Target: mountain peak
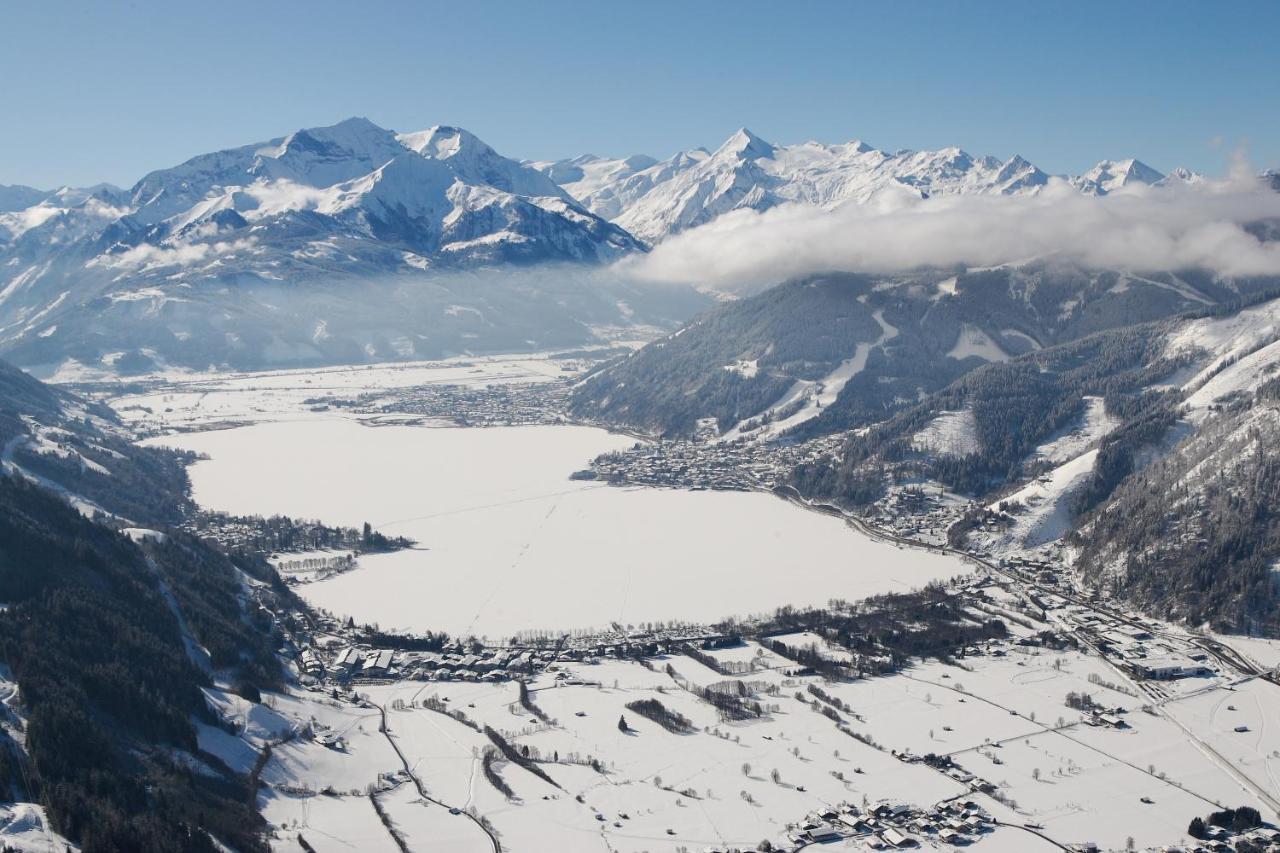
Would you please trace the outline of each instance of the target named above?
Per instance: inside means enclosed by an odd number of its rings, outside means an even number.
[[[1166,180],[1164,175],[1139,160],[1129,158],[1116,160],[1102,160],[1091,169],[1071,182],[1086,192],[1100,195],[1104,195],[1130,185],[1140,184],[1153,185],[1158,184]]]
[[[439,125],[421,131],[401,134],[397,137],[401,144],[425,157],[436,159],[446,159],[460,154],[474,152],[478,154],[493,153],[491,148],[476,136],[468,131],[457,126]]]
[[[300,129],[286,137],[283,148],[287,149],[304,140],[308,142],[318,141],[325,144],[338,146],[349,151],[361,151],[382,145],[392,136],[391,132],[362,117],[352,117],[332,125]]]
[[[773,145],[753,133],[747,127],[742,127],[732,135],[720,147],[716,152],[717,156],[722,153],[736,155],[746,159],[768,158],[773,156],[775,149]]]
[[[1182,166],[1178,166],[1171,170],[1162,183],[1182,182],[1180,183],[1196,183],[1204,180],[1204,176],[1188,168]]]
[[[659,161],[651,156],[642,154],[635,154],[622,160],[626,167],[634,171],[638,171],[649,168],[657,164]]]
[[[1148,183],[1154,183],[1165,176],[1139,160],[1132,158],[1100,161],[1086,176],[1104,180],[1108,178],[1122,180],[1121,185],[1131,182]]]
[[[387,131],[366,117],[360,116],[352,116],[338,122],[333,125],[329,126],[328,130],[355,132],[367,132],[386,133]]]

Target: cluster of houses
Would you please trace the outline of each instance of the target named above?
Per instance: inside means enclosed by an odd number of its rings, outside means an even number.
[[[303,683],[314,684],[327,680],[342,682],[400,678],[433,681],[447,680],[493,682],[522,678],[560,663],[590,661],[601,658],[627,658],[676,652],[689,647],[710,649],[736,640],[699,625],[611,632],[567,640],[555,648],[525,647],[482,647],[455,642],[447,644],[439,651],[387,650],[330,642],[326,651],[307,645],[295,655]]]
[[[693,441],[669,440],[637,445],[625,452],[607,454],[594,460],[591,467],[597,478],[615,482],[706,489],[741,490],[761,486],[772,487],[787,481],[788,473],[799,463],[814,460],[837,449],[842,437],[825,437],[794,445],[741,441],[730,442],[718,441],[716,431],[709,422],[702,422],[697,431],[699,438]]]
[[[1215,671],[1209,664],[1210,654],[1188,641],[1152,634],[1136,616],[1127,621],[1107,615],[1093,608],[1072,602],[1053,592],[1026,590],[1021,596],[1046,619],[1050,611],[1055,611],[1063,622],[1079,630],[1097,650],[1141,679],[1162,681],[1215,675]],[[1036,577],[1052,572],[1052,567],[1045,562],[1027,558],[1001,559],[1002,566]]]
[[[550,652],[495,649],[476,653],[457,647],[438,652],[424,652],[366,649],[350,646],[339,651],[325,674],[337,681],[356,680],[375,680],[389,678],[412,678],[426,680],[502,681],[517,675],[528,674],[556,656]]]
[[[342,648],[327,666],[314,648],[302,648],[297,657],[297,662],[305,683],[314,683],[329,677],[339,680],[346,680],[357,677],[380,678],[398,674],[393,668],[395,652],[388,650],[369,650],[352,647]]]
[[[830,810],[811,813],[787,838],[796,847],[834,842],[852,837],[861,837],[865,845],[872,849],[901,849],[921,846],[921,839],[959,846],[968,844],[995,828],[994,818],[973,801],[954,800],[933,808],[923,809],[904,803],[885,803],[863,810],[848,804]]]
[[[643,485],[674,486],[698,489],[747,490],[752,485],[742,472],[738,452],[729,445],[668,441],[636,446],[627,452],[607,454],[593,461],[591,467],[599,479]]]
[[[687,647],[711,649],[738,641],[706,625],[692,624],[677,624],[668,626],[656,626],[623,629],[619,628],[568,638],[563,645],[563,651],[573,660],[581,660],[591,657],[610,657],[625,658],[672,653]]]
[[[1033,579],[1039,583],[1051,586],[1056,585],[1062,580],[1062,574],[1059,567],[1049,561],[1023,556],[1013,556],[1000,561],[1002,566],[1015,570]]]
[[[328,399],[332,405],[352,409],[363,414],[411,414],[426,418],[452,421],[460,425],[472,427],[549,424],[564,422],[561,402],[568,385],[540,383],[496,383],[492,385],[446,384],[431,384],[378,391],[356,400]],[[473,372],[481,372],[482,368],[475,368]]]
[[[947,545],[947,530],[972,505],[940,495],[932,486],[927,492],[924,488],[903,488],[892,488],[881,498],[869,507],[865,515],[867,521],[877,527],[931,545]],[[992,520],[992,530],[996,526]]]
[[[476,642],[448,641],[437,650],[419,650],[410,643],[397,649],[377,648],[363,641],[366,637],[358,630],[322,614],[317,623],[301,628],[288,647],[297,665],[301,684],[314,687],[326,682],[342,683],[387,679],[444,680],[496,682],[523,678],[566,662],[591,662],[603,658],[628,659],[680,652],[689,649],[712,649],[739,642],[737,637],[730,636],[705,625],[691,623],[653,624],[623,626],[570,636],[534,636],[507,646],[484,646]]]
[[[1211,825],[1206,827],[1204,837],[1193,846],[1182,848],[1167,847],[1164,853],[1235,853],[1242,850],[1275,851],[1280,849],[1280,831],[1273,827],[1265,826],[1238,833],[1226,828]]]
[[[1129,725],[1123,716],[1128,711],[1121,707],[1117,706],[1113,708],[1099,708],[1091,709],[1083,722],[1088,725],[1095,727],[1104,727],[1118,729],[1128,729]]]

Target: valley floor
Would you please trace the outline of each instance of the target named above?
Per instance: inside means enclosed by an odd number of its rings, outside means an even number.
[[[431,366],[214,378],[134,392],[111,401],[123,414],[164,434],[152,440],[209,452],[193,471],[197,500],[235,511],[287,512],[412,534],[426,550],[361,559],[357,569],[297,589],[330,610],[408,627],[505,635],[546,627],[550,645],[528,645],[524,670],[485,678],[463,661],[447,675],[440,654],[393,651],[390,665],[349,679],[334,661],[352,642],[337,619],[315,630],[312,662],[295,670],[298,686],[253,704],[218,689],[209,698],[239,732],[203,728],[201,747],[248,773],[268,744],[259,802],[279,850],[670,851],[753,849],[766,840],[777,849],[872,850],[906,837],[929,849],[974,842],[987,851],[1185,847],[1188,822],[1223,807],[1254,806],[1271,822],[1280,816],[1280,688],[1267,671],[1280,663],[1277,644],[1197,635],[1110,609],[1038,580],[1036,569],[998,560],[963,562],[957,555],[906,547],[910,531],[877,532],[877,540],[763,494],[608,488],[564,479],[590,456],[633,441],[599,433],[576,458],[565,446],[525,444],[509,457],[481,442],[433,450],[398,438],[406,424],[370,429],[321,399],[433,383],[526,383],[560,377],[562,366],[523,357]],[[974,621],[1001,618],[1011,636],[980,643],[950,662],[918,661],[891,675],[850,679],[822,677],[761,640],[845,661],[852,653],[815,634],[779,635],[703,650],[674,641],[638,658],[618,654],[643,621],[711,620],[738,610],[863,596],[958,575],[949,587]],[[241,435],[269,429],[287,435],[292,422],[321,428],[324,438],[301,446],[314,471],[281,440],[204,480]],[[582,542],[579,574],[556,578],[546,599],[516,579],[549,576],[563,555],[520,563],[543,541],[531,534],[563,521],[558,542]],[[593,598],[589,571],[637,558],[631,577],[649,585],[645,607],[619,607],[615,597]],[[1147,655],[1202,661],[1196,676],[1156,681],[1138,674]],[[855,541],[873,544],[862,566],[841,566],[843,578],[814,575],[814,563]],[[466,493],[522,465],[555,471],[565,495],[552,498],[540,478]],[[733,596],[761,571],[752,559],[769,563],[785,582],[749,602]],[[707,697],[725,693],[759,703],[759,716],[729,719]],[[748,512],[753,501],[770,501],[803,521],[776,528]],[[426,553],[454,574],[422,587],[410,583],[429,563],[392,567]],[[361,482],[384,483],[389,467],[407,474],[414,511],[401,511],[407,499]],[[235,479],[276,464],[297,473],[260,480],[233,505]],[[519,594],[486,614],[463,587],[472,576],[486,605],[506,582]],[[671,731],[634,709],[642,701],[657,702],[685,722]],[[450,514],[438,493],[469,507],[507,503],[517,514]],[[591,620],[555,604],[581,596],[611,603]],[[711,544],[692,564],[672,563],[696,532]],[[670,551],[642,550],[666,529],[684,530]],[[733,570],[702,587],[689,574],[718,564]],[[1068,694],[1087,694],[1102,714],[1067,706]],[[229,431],[173,433],[256,421],[272,424]],[[632,512],[643,500],[675,507],[671,514]],[[431,526],[398,528],[410,515],[434,518]],[[610,501],[602,516],[585,515],[596,501]],[[627,539],[629,525],[659,534]],[[492,732],[513,751],[495,754]],[[365,445],[383,447],[381,460],[365,455]],[[522,651],[488,645],[481,654]],[[703,516],[697,500],[717,501]]]

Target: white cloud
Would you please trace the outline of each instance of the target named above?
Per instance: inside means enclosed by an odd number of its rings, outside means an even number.
[[[1264,243],[1244,229],[1244,224],[1280,215],[1280,195],[1235,172],[1229,179],[1156,187],[1138,186],[1104,197],[1085,196],[1056,180],[1035,197],[939,196],[924,200],[899,193],[886,194],[867,205],[825,210],[803,205],[786,205],[762,212],[739,210],[662,242],[647,256],[624,259],[619,270],[649,281],[684,282],[724,290],[760,287],[803,274],[827,271],[891,272],[930,266],[987,266],[1038,257],[1057,256],[1091,266],[1146,272],[1200,267],[1225,276],[1280,274],[1280,243]]]
[[[135,268],[147,270],[172,266],[189,266],[213,258],[248,250],[257,245],[254,238],[243,238],[238,240],[196,243],[179,243],[158,246],[144,243],[114,255],[101,255],[89,262],[88,266],[100,265],[110,269],[125,268]]]

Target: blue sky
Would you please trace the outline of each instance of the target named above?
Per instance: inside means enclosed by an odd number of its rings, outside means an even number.
[[[668,155],[681,148],[716,145],[741,125],[777,143],[858,138],[888,150],[958,145],[975,154],[1021,154],[1051,172],[1079,172],[1101,158],[1135,156],[1164,171],[1181,164],[1217,175],[1241,146],[1257,167],[1280,166],[1280,2],[1182,2],[760,2],[538,2],[360,3],[309,2],[97,3],[8,0],[0,11],[0,180],[45,187],[107,180],[127,186],[146,172],[209,151],[361,115],[399,131],[451,123],[469,128],[510,157],[553,158],[583,153]]]

